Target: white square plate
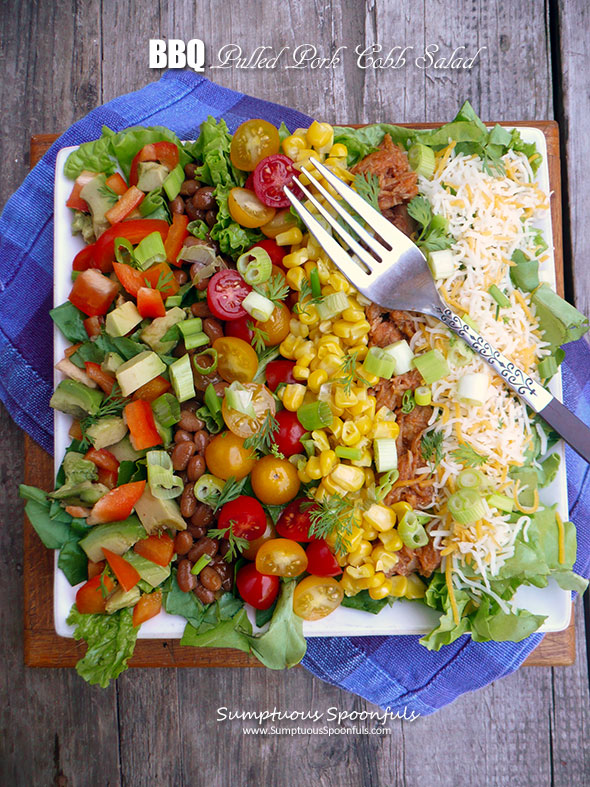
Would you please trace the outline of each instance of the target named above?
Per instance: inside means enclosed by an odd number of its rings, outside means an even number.
[[[417,601],[398,600],[392,607],[386,606],[377,616],[342,606],[320,622],[304,622],[304,636],[357,636],[422,634],[432,630],[440,614]],[[71,213],[65,204],[72,188],[72,181],[63,176],[63,168],[66,158],[74,148],[70,147],[60,150],[56,162],[54,205],[54,306],[66,301],[71,288],[71,267],[74,256],[84,245],[80,236],[71,236]],[[516,594],[517,604],[535,613],[548,616],[540,632],[553,632],[565,629],[569,623],[571,608],[571,595],[551,580],[547,588],[523,587]],[[74,630],[65,623],[78,587],[71,587],[63,573],[57,567],[56,552],[54,583],[54,617],[57,634],[70,638]],[[139,638],[181,638],[185,624],[185,619],[162,612],[142,625],[139,634]],[[542,500],[546,503],[557,503],[559,512],[564,520],[568,518],[568,510],[564,447],[561,441],[554,449],[561,457],[559,472],[551,485],[542,491]],[[518,127],[525,142],[534,142],[543,157],[543,162],[537,174],[540,189],[549,193],[546,139],[539,129],[531,127]],[[68,432],[72,419],[56,410],[55,415],[55,473],[60,465],[69,441]],[[540,268],[545,271],[552,286],[555,287],[555,275],[551,219],[549,214],[540,225],[549,248],[548,259]],[[54,326],[54,364],[62,359],[67,342]],[[552,380],[550,389],[560,400],[562,393],[561,373]],[[55,372],[55,386],[61,378],[60,372]]]

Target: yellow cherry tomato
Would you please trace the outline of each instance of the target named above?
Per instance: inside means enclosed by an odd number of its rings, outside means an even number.
[[[282,302],[280,305],[276,306],[270,317],[267,321],[257,321],[256,326],[263,331],[266,336],[264,340],[266,346],[275,346],[281,343],[289,333],[291,314],[287,306]]]
[[[307,569],[308,560],[305,552],[300,544],[293,540],[281,538],[266,540],[260,547],[256,555],[256,569],[260,574],[288,577],[296,577]]]
[[[238,481],[248,475],[254,467],[256,459],[253,451],[244,447],[244,440],[230,431],[217,434],[208,444],[205,450],[205,461],[211,474],[225,481],[234,476]]]
[[[252,393],[252,405],[256,414],[255,418],[229,407],[225,398],[222,404],[222,414],[225,422],[230,431],[242,438],[250,437],[260,430],[269,411],[273,416],[276,411],[276,401],[269,389],[264,384],[247,383],[243,386]]]
[[[246,171],[253,171],[261,160],[268,156],[278,153],[280,145],[279,133],[276,127],[268,121],[260,119],[251,119],[241,124],[236,130],[233,135],[230,148],[230,158],[232,163],[236,168]]]
[[[275,213],[275,209],[264,205],[258,198],[254,192],[248,189],[236,187],[231,190],[228,197],[228,208],[231,216],[234,221],[246,228],[258,228],[272,219]]]
[[[261,226],[261,230],[266,237],[274,238],[281,233],[297,225],[297,221],[288,207],[277,211],[274,217],[267,223]]]
[[[344,591],[338,581],[331,577],[323,577],[311,575],[300,581],[294,591],[293,610],[298,616],[309,621],[318,620],[328,615],[341,604],[344,596]]]
[[[270,505],[279,505],[287,503],[297,495],[300,487],[300,482],[297,470],[293,464],[285,459],[279,459],[271,455],[267,455],[257,460],[251,474],[251,483],[255,496],[263,503]]]
[[[271,539],[275,539],[277,535],[275,527],[270,516],[267,513],[266,518],[267,525],[263,534],[258,538],[252,541],[248,541],[246,548],[241,551],[241,556],[248,560],[254,561],[257,553],[262,544]]]
[[[217,372],[227,383],[237,381],[241,383],[252,382],[258,367],[258,357],[254,349],[245,341],[236,337],[221,337],[216,339],[212,346],[218,353],[218,363]]]

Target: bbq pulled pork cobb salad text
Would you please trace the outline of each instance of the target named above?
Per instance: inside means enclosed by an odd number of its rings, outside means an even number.
[[[534,179],[541,155],[514,130],[484,127],[467,102],[451,124],[423,132],[381,124],[356,130],[319,123],[292,132],[253,118],[231,135],[223,121],[206,120],[195,143],[182,142],[166,128],[132,128],[83,144],[68,157],[64,173],[72,179],[72,228],[88,244],[74,257],[70,298],[50,313],[70,345],[57,367],[63,374],[50,406],[72,416],[71,439],[52,493],[22,485],[27,514],[46,547],[59,550],[59,566],[72,585],[80,585],[68,621],[89,649],[76,668],[87,681],[105,686],[126,667],[141,623],[164,611],[187,619],[182,645],[240,648],[276,670],[299,663],[306,650],[301,622],[322,619],[342,604],[374,614],[398,599],[411,599],[440,611],[440,624],[420,641],[435,650],[468,632],[476,640],[520,640],[539,628],[545,618],[515,607],[511,597],[523,583],[543,587],[552,576],[562,588],[583,590],[586,582],[572,571],[576,553],[576,528],[539,500],[539,490],[556,475],[560,458],[550,450],[557,436],[494,376],[480,358],[436,320],[411,313],[384,311],[354,290],[291,211],[282,189],[316,157],[421,246],[444,301],[538,381],[553,377],[564,355],[560,346],[586,332],[586,319],[557,295],[539,270],[549,249],[537,224],[550,205]]]

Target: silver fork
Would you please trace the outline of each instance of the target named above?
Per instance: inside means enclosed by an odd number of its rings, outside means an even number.
[[[504,382],[569,443],[581,457],[590,463],[590,429],[547,390],[496,349],[482,336],[443,303],[435,286],[424,255],[412,241],[325,166],[312,158],[311,163],[345,202],[376,234],[370,233],[354,219],[341,203],[330,194],[309,169],[302,170],[311,183],[333,208],[356,237],[338,221],[299,179],[295,178],[296,183],[324,219],[347,245],[354,256],[350,256],[340,244],[289,188],[285,187],[284,192],[301,218],[334,263],[355,288],[376,304],[388,310],[410,310],[437,318],[458,335],[500,375]]]

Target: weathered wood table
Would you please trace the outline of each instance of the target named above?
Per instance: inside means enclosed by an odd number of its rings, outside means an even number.
[[[413,3],[299,0],[279,5],[248,0],[239,5],[204,2],[116,3],[112,0],[55,3],[6,0],[0,9],[2,138],[0,165],[1,205],[26,176],[29,136],[42,131],[60,132],[96,105],[155,80],[159,74],[147,67],[149,38],[202,38],[207,46],[207,65],[213,65],[223,44],[238,44],[248,57],[257,46],[317,46],[317,55],[330,57],[340,45],[339,63],[328,69],[209,69],[205,75],[221,84],[288,105],[329,121],[438,121],[448,119],[467,96],[484,119],[558,119],[562,130],[565,275],[566,292],[583,311],[590,312],[590,281],[585,264],[589,249],[590,205],[585,173],[590,154],[590,101],[584,68],[589,13],[583,0],[544,3],[539,0]],[[73,671],[23,668],[22,607],[22,508],[15,489],[23,474],[23,435],[2,409],[0,467],[2,485],[0,543],[0,615],[5,655],[1,686],[0,783],[8,785],[180,785],[273,784],[374,785],[411,784],[426,778],[436,784],[583,785],[590,774],[588,678],[582,602],[576,604],[577,658],[573,667],[529,667],[427,718],[393,722],[388,736],[245,736],[240,722],[217,721],[216,708],[223,705],[232,710],[371,710],[371,705],[314,679],[302,669],[277,674],[263,670],[131,670],[106,691],[86,686]],[[400,68],[358,68],[355,51],[373,46],[413,48]],[[431,44],[447,57],[460,45],[464,56],[478,55],[472,69],[420,69],[412,62]]]

